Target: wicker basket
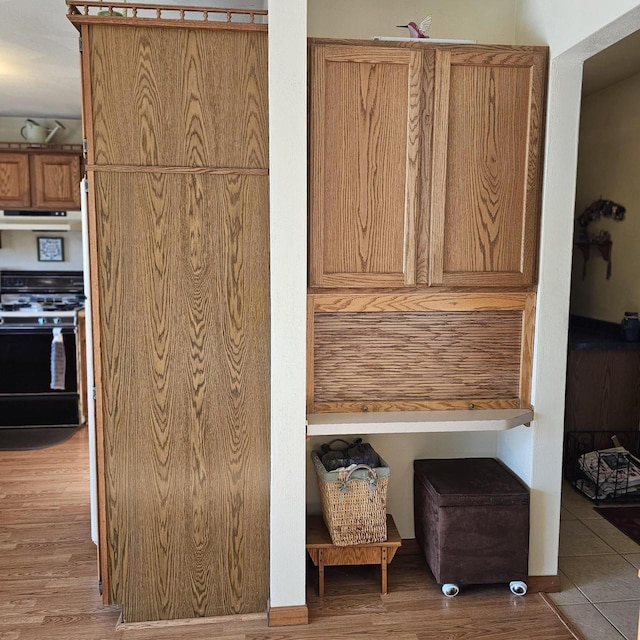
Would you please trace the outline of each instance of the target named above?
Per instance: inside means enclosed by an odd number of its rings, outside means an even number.
[[[344,546],[387,541],[386,510],[386,497],[390,471],[385,461],[380,458],[381,466],[374,469],[367,467],[350,471],[327,471],[321,461],[317,453],[313,450],[311,457],[315,467],[320,493],[324,520],[334,545]]]

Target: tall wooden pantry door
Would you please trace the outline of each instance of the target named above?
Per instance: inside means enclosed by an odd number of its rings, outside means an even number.
[[[83,31],[83,92],[89,186],[91,254],[94,310],[100,497],[101,573],[107,602],[122,604],[127,622],[223,615],[266,611],[269,579],[269,311],[267,85],[267,29],[252,18],[243,27],[157,20],[119,19],[77,15],[71,18]]]

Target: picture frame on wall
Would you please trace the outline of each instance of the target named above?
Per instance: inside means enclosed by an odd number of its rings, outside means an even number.
[[[64,238],[60,237],[46,237],[40,236],[37,237],[38,249],[38,261],[47,262],[64,262]]]

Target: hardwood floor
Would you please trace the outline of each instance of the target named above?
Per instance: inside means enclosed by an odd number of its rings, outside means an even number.
[[[102,607],[98,593],[95,548],[90,539],[87,442],[85,429],[63,444],[43,450],[23,452],[0,451],[0,640],[313,640],[318,639],[421,640],[572,640],[572,636],[537,593],[521,598],[511,595],[506,586],[467,588],[455,599],[445,599],[418,556],[398,555],[389,568],[389,594],[379,595],[380,583],[376,567],[326,568],[326,596],[321,600],[316,594],[317,574],[310,568],[308,599],[310,625],[302,627],[267,628],[265,619],[229,622],[228,618],[219,622],[145,629],[115,629],[119,614],[118,607]]]

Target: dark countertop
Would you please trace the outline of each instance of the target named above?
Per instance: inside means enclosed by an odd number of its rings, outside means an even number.
[[[627,342],[622,339],[620,324],[597,320],[579,316],[571,316],[569,326],[569,333],[568,350],[640,350],[640,342]]]

